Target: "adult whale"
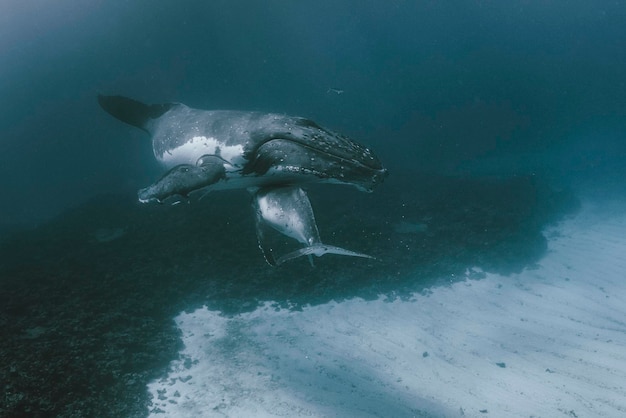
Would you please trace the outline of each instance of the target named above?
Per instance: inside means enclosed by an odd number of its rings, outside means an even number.
[[[204,110],[194,109],[180,103],[153,104],[149,105],[121,96],[97,96],[102,108],[113,116],[150,134],[155,157],[168,171],[155,183],[138,191],[140,202],[163,201],[173,196],[184,196],[216,190],[246,188],[252,192],[256,218],[256,228],[259,245],[268,263],[275,266],[301,255],[318,256],[328,253],[371,258],[370,256],[322,243],[317,228],[309,200],[301,185],[314,182],[349,184],[363,191],[372,191],[387,176],[387,171],[375,155],[367,148],[344,136],[323,128],[309,119],[269,113],[222,110]],[[300,242],[304,247],[278,258],[274,257],[272,247],[266,236],[267,226]]]

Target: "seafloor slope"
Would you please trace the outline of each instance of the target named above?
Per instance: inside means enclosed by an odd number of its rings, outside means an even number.
[[[358,370],[360,357],[373,355],[381,369],[398,367],[397,359],[416,350],[425,380],[400,376],[410,394],[446,408],[482,408],[483,399],[455,404],[419,392],[440,366],[426,364],[448,358],[440,348],[417,344],[405,346],[402,353],[376,356],[372,352],[386,331],[392,344],[395,332],[408,333],[418,339],[434,333],[428,302],[405,306],[398,301],[415,299],[415,294],[427,290],[435,295],[452,291],[442,284],[465,290],[468,271],[474,289],[501,283],[505,290],[515,286],[545,255],[548,242],[542,233],[546,226],[577,210],[577,202],[568,191],[554,191],[532,177],[475,179],[431,176],[417,173],[394,173],[374,194],[365,194],[339,187],[315,187],[309,191],[323,239],[329,243],[374,255],[378,261],[329,256],[317,260],[315,269],[303,258],[276,269],[267,266],[257,248],[249,199],[245,193],[229,192],[211,194],[201,201],[173,206],[138,206],[132,194],[97,198],[35,229],[3,237],[0,249],[0,387],[0,415],[59,416],[144,416],[150,408],[161,408],[158,397],[152,400],[145,385],[165,375],[171,362],[178,359],[189,331],[179,329],[173,319],[182,312],[208,307],[209,332],[220,332],[219,323],[242,324],[242,335],[255,330],[256,322],[246,323],[246,318],[257,315],[261,322],[281,317],[302,318],[304,331],[319,311],[322,319],[331,309],[346,320],[370,325],[353,330],[361,340],[346,340],[347,345],[353,344],[354,364],[341,360],[351,370]],[[451,309],[467,319],[484,311],[470,301],[484,292],[464,296],[468,307],[443,299],[438,309]],[[322,344],[325,361],[332,365],[332,330],[320,331],[327,336],[318,342],[300,334],[294,341],[296,354],[303,344]],[[456,337],[439,337],[450,347],[468,343],[457,323],[437,324],[438,333],[455,332]],[[417,317],[411,329],[390,325],[409,306],[416,306],[420,313],[406,312]],[[331,382],[311,368],[311,380],[298,382],[284,378],[283,382],[313,386],[311,393],[318,394],[316,385]],[[485,360],[485,373],[494,363],[505,362],[507,368],[496,367],[498,373],[510,373],[515,363],[499,355]],[[368,319],[369,307],[383,306],[390,316],[381,323]],[[330,414],[338,406],[329,401],[320,411],[305,403],[300,406],[307,411]],[[247,366],[228,356],[213,367]],[[268,372],[283,363],[260,359],[259,367]],[[249,347],[227,337],[222,343],[234,349]],[[352,322],[343,322],[337,338],[345,339]],[[267,355],[282,346],[280,338],[267,344]],[[361,355],[355,347],[374,344]],[[428,405],[416,404],[410,407],[430,411]],[[377,392],[378,387],[370,385],[364,394]],[[347,385],[353,374],[342,375],[337,370]],[[280,310],[277,314],[267,307],[268,302]],[[166,404],[176,399],[167,394]]]
[[[358,298],[340,302],[333,301],[295,311],[277,309],[271,302],[252,311],[228,317],[204,307],[178,316],[176,320],[183,333],[185,347],[167,375],[149,385],[154,398],[152,417],[164,413],[170,417],[208,416],[441,417],[617,417],[626,415],[626,268],[626,216],[624,210],[598,213],[587,205],[580,215],[548,229],[548,253],[538,264],[508,276],[490,273],[478,280],[470,278],[476,271],[469,269],[463,280],[403,300],[384,297],[368,301]]]

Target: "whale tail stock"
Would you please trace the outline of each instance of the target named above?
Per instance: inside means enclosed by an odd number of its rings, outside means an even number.
[[[136,127],[148,132],[147,127],[147,123],[152,119],[156,119],[176,105],[173,103],[148,105],[138,101],[122,96],[107,96],[98,94],[98,102],[105,111],[118,119],[128,124]]]
[[[281,265],[287,261],[306,255],[313,266],[313,255],[320,257],[326,254],[333,254],[373,259],[374,257],[361,253],[330,245],[325,244],[321,241],[311,205],[307,195],[301,188],[293,186],[275,186],[263,188],[256,192],[253,199],[253,206],[255,210],[257,235],[259,246],[268,264],[275,266]],[[284,235],[295,239],[306,246],[275,259],[272,246],[265,233],[266,228],[273,229]]]

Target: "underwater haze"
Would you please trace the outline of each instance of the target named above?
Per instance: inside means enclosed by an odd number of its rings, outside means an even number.
[[[96,94],[121,94],[151,103],[179,101],[196,108],[258,110],[306,116],[371,146],[393,171],[398,167],[449,173],[464,168],[480,170],[478,159],[487,161],[491,170],[527,172],[550,169],[565,176],[589,170],[595,163],[625,150],[620,134],[624,129],[626,44],[626,6],[620,2],[459,2],[453,3],[410,1],[377,2],[325,1],[320,2],[188,1],[181,4],[140,0],[120,3],[62,0],[52,5],[38,1],[8,1],[2,4],[0,88],[2,92],[1,125],[3,149],[0,162],[3,195],[2,222],[36,223],[99,193],[138,188],[158,175],[146,136],[113,123],[96,104]],[[328,91],[329,86],[345,91],[339,95]],[[497,164],[505,156],[507,163]]]
[[[626,1],[530,1],[218,0],[200,1],[2,0],[0,12],[0,416],[65,417],[221,416],[434,417],[620,416],[626,414],[626,283],[623,278],[626,237]],[[370,194],[343,185],[306,185],[323,242],[371,255],[374,259],[325,255],[311,264],[303,256],[275,268],[266,263],[258,246],[250,194],[243,190],[219,191],[175,205],[137,202],[137,191],[157,181],[165,171],[155,160],[149,135],[110,116],[98,105],[98,95],[122,95],[148,104],[181,103],[196,109],[261,111],[309,118],[368,147],[390,173]],[[299,248],[294,240],[284,239],[284,248]]]

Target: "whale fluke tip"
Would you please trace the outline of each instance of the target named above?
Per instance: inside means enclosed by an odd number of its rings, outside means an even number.
[[[152,119],[156,119],[172,108],[176,104],[170,103],[166,104],[148,105],[133,99],[117,95],[109,96],[98,94],[97,97],[99,105],[108,113],[120,120],[126,123],[141,129],[147,132],[146,125]]]
[[[275,261],[275,265],[277,266],[287,261],[306,255],[313,255],[320,257],[326,254],[334,254],[339,255],[373,259],[376,260],[375,257],[362,253],[357,252],[334,246],[323,244],[322,243],[313,245],[294,251],[282,256]]]

